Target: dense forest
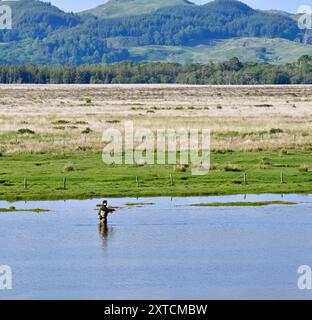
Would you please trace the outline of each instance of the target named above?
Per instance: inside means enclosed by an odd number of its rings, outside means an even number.
[[[220,63],[198,64],[183,65],[170,63],[143,63],[123,62],[112,64],[87,65],[79,66],[61,66],[9,65],[0,66],[0,83],[9,84],[17,83],[52,84],[117,84],[140,83],[168,83],[191,84],[276,84],[312,84],[312,56],[302,56],[296,63],[283,65],[275,65],[251,63],[242,63],[237,58],[233,58],[228,61]]]
[[[119,37],[129,37],[131,41],[134,36],[138,45],[193,45],[206,42],[215,39],[223,39],[235,37],[258,37],[283,38],[291,40],[300,39],[300,33],[296,21],[286,16],[270,14],[266,12],[257,11],[242,3],[222,0],[209,3],[205,5],[191,7],[181,6],[177,7],[160,9],[151,15],[142,15],[133,17],[113,19],[106,21],[102,21],[100,27],[101,35],[106,38]]]
[[[1,45],[0,58],[0,64],[22,64],[53,65],[63,64],[74,65],[117,62],[125,60],[137,61],[129,52],[129,48],[135,46],[156,45],[179,46],[192,46],[200,44],[205,44],[217,39],[226,39],[244,37],[273,38],[281,38],[298,42],[302,41],[303,37],[302,30],[298,29],[297,22],[293,17],[280,13],[274,13],[255,10],[239,1],[229,0],[216,0],[203,5],[185,5],[161,8],[152,13],[114,18],[100,18],[94,15],[66,13],[46,2],[30,0],[24,0],[11,3],[13,14],[14,30],[0,30],[0,41]]]

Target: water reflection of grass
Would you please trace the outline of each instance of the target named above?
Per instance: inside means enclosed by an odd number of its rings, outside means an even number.
[[[125,205],[128,207],[139,207],[148,206],[152,206],[156,204],[154,203],[143,203],[137,202],[139,203],[126,203]]]
[[[262,202],[224,202],[206,203],[192,204],[188,206],[201,207],[235,207],[254,206],[259,206],[278,205],[294,205],[299,204],[295,202],[279,201],[266,201]]]

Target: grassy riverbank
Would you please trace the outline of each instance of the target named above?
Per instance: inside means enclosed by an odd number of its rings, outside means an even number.
[[[312,193],[312,108],[312,86],[192,86],[166,85],[52,86],[48,85],[40,86],[2,85],[0,91],[0,199],[5,200],[61,199],[103,197],[121,197],[214,195],[256,193]],[[189,129],[209,128],[211,132],[212,165],[210,173],[204,176],[191,176],[191,168],[168,166],[107,166],[102,163],[101,152],[105,145],[102,140],[103,132],[111,128],[124,132],[125,121],[133,121],[135,129],[148,128],[155,133],[160,129]],[[171,174],[175,183],[171,187]]]
[[[54,155],[46,154],[39,154],[1,155],[0,160],[0,199],[9,201],[24,200],[83,199],[97,197],[118,197],[167,196],[216,195],[262,193],[307,193],[312,192],[312,165],[311,152],[294,150],[287,151],[275,151],[243,152],[213,152],[211,159],[211,170],[209,174],[202,176],[192,176],[190,168],[178,168],[171,166],[146,165],[142,166],[109,166],[102,163],[101,153],[80,152]],[[170,173],[173,177],[175,186],[171,186]],[[244,180],[245,172],[247,176],[246,184]]]

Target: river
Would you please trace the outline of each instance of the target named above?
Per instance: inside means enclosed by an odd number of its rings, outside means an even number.
[[[63,201],[22,202],[14,203],[0,202],[0,207],[33,208],[50,209],[49,213],[0,213],[0,265],[10,265],[13,275],[13,290],[0,290],[0,299],[276,299],[312,299],[312,292],[299,290],[297,285],[298,277],[297,270],[300,265],[312,265],[312,195],[283,195],[257,195],[237,196],[177,198],[110,199],[109,204],[123,208],[110,216],[107,228],[99,225],[95,208],[99,200],[80,201],[76,200]],[[299,205],[276,205],[261,207],[190,207],[185,205],[193,203],[247,201],[268,201],[272,200],[296,201]],[[150,203],[144,206],[125,206],[130,202]]]

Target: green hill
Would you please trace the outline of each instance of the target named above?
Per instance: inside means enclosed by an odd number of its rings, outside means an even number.
[[[187,46],[152,46],[132,47],[128,48],[133,60],[139,61],[162,62],[193,63],[206,63],[211,60],[217,62],[225,61],[233,57],[238,57],[241,61],[248,62],[270,63],[279,64],[291,63],[297,61],[298,57],[305,55],[312,55],[312,46],[299,43],[283,39],[253,38],[239,38],[233,39],[216,41],[208,45],[200,45],[191,47]]]
[[[278,11],[270,12],[256,10],[240,1],[230,0],[215,0],[203,5],[196,5],[186,0],[113,0],[84,14],[67,13],[46,2],[31,0],[8,2],[12,7],[14,30],[0,30],[0,64],[74,65],[119,62],[124,60],[139,61],[206,62],[211,59],[219,61],[236,56],[242,60],[280,63],[297,60],[302,54],[310,54],[310,47],[299,43],[307,41],[307,35],[303,34],[293,16]]]
[[[190,2],[185,0],[131,0],[110,0],[110,1],[93,9],[82,12],[82,14],[86,14],[86,13],[94,15],[98,17],[105,18],[112,18],[121,17],[151,13],[161,8],[172,6],[185,5],[195,5]]]
[[[11,1],[5,2],[12,8],[13,20],[13,30],[0,30],[0,42],[19,41],[19,40],[32,39],[37,40],[45,38],[49,36],[56,31],[60,32],[66,29],[71,28],[83,22],[80,17],[72,13],[66,13],[50,3],[41,1],[31,0],[23,0],[19,1]]]

